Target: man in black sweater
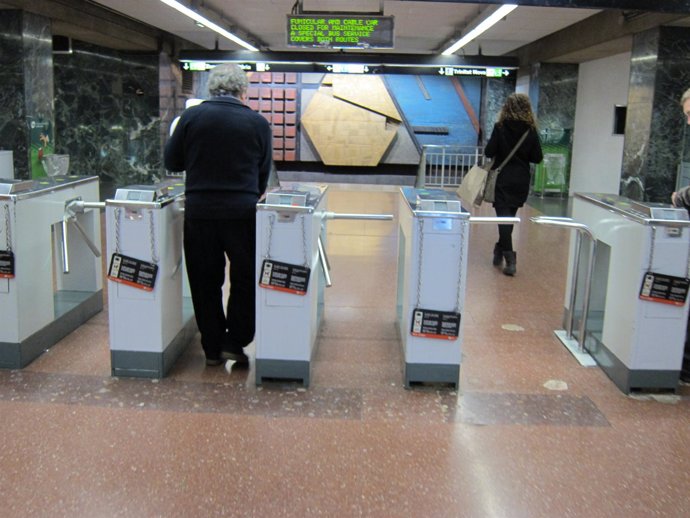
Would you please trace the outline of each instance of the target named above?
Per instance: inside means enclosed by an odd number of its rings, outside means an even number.
[[[167,170],[186,172],[185,190],[184,243],[185,257],[193,304],[207,365],[219,365],[229,358],[243,364],[249,362],[243,350],[255,337],[255,261],[256,205],[266,188],[271,166],[271,130],[267,121],[243,103],[248,84],[246,73],[235,65],[219,65],[209,73],[208,87],[211,98],[185,111],[180,118],[171,137],[165,146],[164,161]],[[226,255],[230,262],[230,293],[225,314],[222,287],[225,279]]]

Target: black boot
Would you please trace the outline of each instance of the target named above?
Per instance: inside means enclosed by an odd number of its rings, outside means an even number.
[[[502,265],[503,259],[503,253],[502,248],[498,245],[500,244],[496,243],[493,252],[493,266],[497,267]]]
[[[511,276],[515,275],[516,271],[516,252],[512,251],[504,251],[503,256],[506,262],[503,272],[506,275]]]

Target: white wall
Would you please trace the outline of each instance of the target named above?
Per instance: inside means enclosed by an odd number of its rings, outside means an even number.
[[[571,195],[577,192],[590,192],[618,194],[623,155],[624,135],[613,135],[614,105],[627,105],[629,84],[631,53],[624,53],[613,56],[580,64],[579,71],[569,191]]]

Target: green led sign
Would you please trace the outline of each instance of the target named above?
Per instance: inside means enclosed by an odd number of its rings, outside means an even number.
[[[287,15],[287,45],[297,47],[322,48],[394,48],[394,22],[392,16],[329,15],[318,14],[320,15]]]

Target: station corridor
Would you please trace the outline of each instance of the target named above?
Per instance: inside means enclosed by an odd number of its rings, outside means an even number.
[[[679,517],[690,514],[690,387],[684,385],[675,393],[624,395],[599,367],[582,367],[553,334],[562,324],[569,235],[567,230],[530,224],[528,217],[539,214],[534,205],[519,211],[522,221],[516,229],[517,275],[510,279],[491,265],[496,225],[471,226],[460,388],[430,385],[403,388],[402,354],[395,326],[397,221],[329,221],[328,248],[333,286],[326,291],[326,306],[308,388],[279,381],[255,387],[251,346],[249,369],[206,367],[198,335],[164,380],[113,378],[110,374],[107,307],[24,369],[0,371],[0,518],[216,517],[460,517],[464,518]],[[333,184],[329,189],[329,211],[398,213],[398,187]],[[488,206],[480,215],[494,215]]]

